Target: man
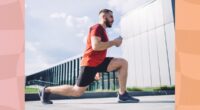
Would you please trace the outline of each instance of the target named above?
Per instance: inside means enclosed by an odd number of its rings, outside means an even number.
[[[106,32],[105,28],[111,28],[114,21],[113,14],[112,10],[104,9],[99,12],[99,23],[94,25],[90,28],[88,36],[87,41],[86,49],[83,55],[83,57],[81,61],[81,72],[75,85],[74,86],[70,85],[64,85],[52,87],[43,87],[39,92],[40,98],[42,103],[47,104],[52,104],[53,102],[49,99],[49,95],[52,94],[57,94],[65,96],[73,96],[77,97],[82,95],[87,88],[89,84],[90,84],[95,80],[95,76],[100,74],[96,74],[99,72],[110,72],[116,70],[120,73],[118,75],[119,83],[118,102],[131,102],[135,103],[140,101],[139,100],[130,96],[126,91],[127,73],[128,67],[128,63],[125,59],[121,58],[106,57],[106,55],[107,49],[113,46],[119,47],[120,46],[122,42],[122,38],[120,37],[113,40],[109,41]]]

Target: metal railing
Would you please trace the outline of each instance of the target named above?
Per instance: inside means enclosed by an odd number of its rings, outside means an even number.
[[[67,84],[70,85],[75,85],[75,84],[80,72],[80,65],[81,56],[73,58],[60,62],[62,63],[57,64],[46,69],[42,71],[40,71],[26,77],[26,86],[33,85],[38,85],[45,86],[43,85],[51,86],[55,86]],[[103,90],[116,90],[118,87],[118,80],[116,76],[117,71],[112,71],[114,72],[109,72],[101,73],[101,79],[90,84],[88,88],[88,91]]]

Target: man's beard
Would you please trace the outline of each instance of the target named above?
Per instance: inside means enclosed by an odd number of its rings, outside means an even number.
[[[105,20],[106,27],[111,28],[112,26],[112,25],[106,17],[106,22]]]

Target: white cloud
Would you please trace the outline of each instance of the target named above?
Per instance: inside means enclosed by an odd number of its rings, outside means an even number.
[[[26,58],[25,63],[26,61],[27,66],[26,64],[25,73],[27,74],[31,74],[31,73],[39,71],[50,66],[52,64],[49,64],[48,59],[42,52],[41,53],[39,49],[40,47],[40,43],[38,42],[32,42],[26,41],[26,47],[25,45],[26,52],[25,50],[26,54],[27,55],[25,56],[30,58]]]
[[[65,22],[67,26],[79,28],[88,27],[92,24],[91,18],[90,20],[88,16],[78,17],[72,16],[70,15],[66,17]]]
[[[56,13],[49,14],[51,15],[49,17],[53,19],[63,19],[67,28],[72,28],[77,31],[76,34],[77,37],[83,38],[88,34],[87,32],[89,31],[87,31],[89,27],[93,24],[94,24],[92,20],[87,16],[78,17],[70,15],[66,15],[66,13],[62,12],[58,13],[57,11]]]

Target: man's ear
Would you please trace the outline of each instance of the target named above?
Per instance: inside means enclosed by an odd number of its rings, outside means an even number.
[[[102,17],[104,21],[106,18],[106,14],[103,14]]]

